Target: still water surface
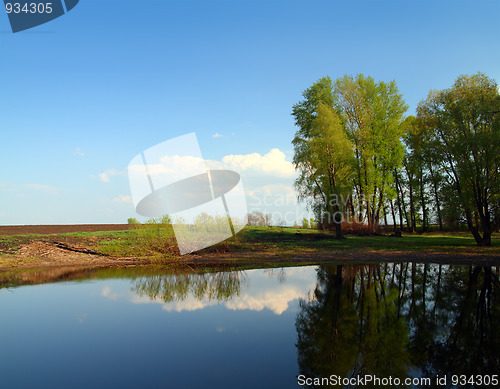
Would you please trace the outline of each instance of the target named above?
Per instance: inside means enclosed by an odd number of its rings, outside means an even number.
[[[395,263],[351,266],[341,265],[209,273],[121,270],[92,274],[92,279],[0,289],[0,387],[6,388],[297,388],[297,376],[328,377],[333,374],[343,377],[372,374],[382,377],[434,377],[455,374],[498,374],[500,365],[500,312],[498,267]]]

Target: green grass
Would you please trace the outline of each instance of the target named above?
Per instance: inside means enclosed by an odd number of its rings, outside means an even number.
[[[246,227],[240,234],[240,238],[243,248],[251,250],[253,246],[280,251],[306,251],[310,250],[321,251],[358,251],[400,252],[455,253],[475,253],[500,255],[500,234],[494,234],[492,241],[492,247],[477,247],[473,238],[466,233],[403,234],[403,238],[394,238],[386,236],[348,236],[344,239],[336,239],[333,234],[326,232],[325,233],[307,229],[256,227]]]
[[[151,222],[146,224],[137,225],[135,229],[120,231],[86,232],[80,232],[61,234],[57,236],[67,240],[79,240],[87,244],[97,251],[107,255],[125,257],[133,256],[144,257],[170,257],[176,254],[176,245],[173,230],[171,226]]]
[[[196,253],[196,255],[217,254],[227,253],[233,258],[259,256],[278,256],[282,258],[291,258],[302,255],[316,255],[320,259],[322,254],[348,253],[421,253],[455,255],[469,255],[480,254],[500,257],[500,234],[493,234],[491,247],[477,247],[473,238],[467,232],[447,233],[433,232],[425,234],[403,234],[403,238],[394,238],[386,236],[349,236],[345,239],[336,239],[333,233],[306,229],[271,227],[255,227],[249,226],[232,238]],[[168,263],[180,259],[172,227],[158,222],[139,225],[134,229],[122,231],[80,232],[55,235],[34,235],[0,236],[0,256],[11,258],[21,246],[32,241],[51,241],[64,242],[70,245],[89,247],[105,255],[113,257],[134,257],[148,260],[154,263]]]
[[[156,246],[156,241],[164,236],[171,237],[172,231],[166,226],[149,226],[145,232],[142,228],[123,231],[85,232],[48,235],[1,236],[0,265],[0,289],[14,287],[19,285],[93,278],[103,278],[140,277],[147,274],[164,274],[166,269],[170,272],[176,272],[190,274],[203,271],[221,271],[308,265],[327,263],[359,264],[368,261],[413,261],[415,257],[393,256],[383,256],[387,253],[429,253],[451,255],[472,255],[471,260],[475,262],[473,254],[487,254],[490,260],[500,259],[500,234],[494,234],[492,247],[477,247],[473,238],[466,233],[449,233],[407,234],[400,238],[390,238],[386,236],[350,236],[342,240],[335,239],[334,234],[305,229],[270,227],[247,227],[233,238],[219,244],[220,251],[227,250],[227,254],[223,256],[216,255],[218,248],[211,247],[192,256],[180,256],[162,252],[162,243]],[[95,250],[116,257],[138,257],[141,261],[131,263],[142,265],[129,268],[112,267],[101,269],[87,265],[82,265],[74,269],[57,268],[37,269],[37,258],[22,258],[13,254],[21,244],[39,240],[65,242],[69,244],[90,246]],[[207,261],[203,260],[206,253],[212,254]],[[367,252],[375,255],[363,256]]]

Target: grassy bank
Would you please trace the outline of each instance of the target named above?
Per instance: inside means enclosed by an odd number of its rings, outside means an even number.
[[[429,256],[436,258],[442,256],[449,258],[464,256],[471,259],[484,257],[491,261],[500,260],[500,234],[494,234],[492,247],[477,247],[472,237],[467,232],[447,233],[407,234],[400,238],[385,236],[349,236],[345,239],[339,240],[331,233],[307,229],[271,227],[247,227],[236,236],[211,247],[186,256],[179,255],[171,226],[159,223],[149,223],[130,230],[90,232],[76,232],[60,234],[38,235],[22,235],[0,236],[0,268],[33,267],[43,259],[45,264],[51,257],[56,265],[62,254],[71,253],[75,256],[71,264],[80,263],[82,259],[89,257],[89,264],[104,264],[121,259],[138,263],[148,263],[165,264],[179,262],[203,262],[232,264],[242,260],[262,266],[278,263],[291,263],[299,259],[308,263],[338,259],[344,261],[352,260],[357,261],[365,259],[370,261],[398,256],[412,260]],[[40,246],[38,251],[29,250],[36,245]]]
[[[248,226],[235,237],[198,252],[192,255],[220,254],[225,253],[243,254],[260,253],[286,254],[348,252],[378,252],[382,253],[395,252],[415,253],[419,252],[442,254],[472,254],[500,255],[500,234],[494,234],[492,241],[492,247],[477,247],[473,238],[467,232],[445,233],[407,234],[400,238],[385,235],[361,236],[349,235],[344,239],[339,240],[331,233],[307,229],[284,228],[274,227],[258,227]],[[98,251],[113,256],[132,256],[160,258],[173,258],[178,257],[172,227],[155,225],[148,227],[143,226],[135,230],[102,233],[98,235],[85,233],[66,235],[85,238],[92,237],[99,237],[92,246]]]

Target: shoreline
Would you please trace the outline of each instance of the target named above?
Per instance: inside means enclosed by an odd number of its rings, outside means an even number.
[[[89,269],[138,266],[185,266],[193,268],[245,268],[282,267],[329,264],[360,265],[378,263],[405,263],[409,262],[465,265],[500,266],[500,259],[499,255],[479,254],[459,254],[416,252],[386,252],[359,250],[354,252],[336,252],[332,253],[318,252],[301,253],[297,254],[289,253],[271,253],[264,251],[247,252],[243,253],[229,252],[218,254],[189,254],[184,256],[167,259],[152,259],[136,257],[114,257],[101,255],[78,253],[72,254],[71,259],[61,259],[38,257],[31,257],[23,258],[17,255],[0,256],[0,272],[31,270],[40,270],[75,267],[85,267]]]
[[[190,255],[174,260],[159,262],[155,262],[134,258],[116,258],[102,257],[98,260],[84,262],[62,263],[55,261],[49,264],[37,262],[24,263],[13,267],[0,265],[0,290],[4,288],[13,288],[21,286],[99,278],[101,274],[114,275],[126,275],[134,277],[155,272],[163,275],[166,271],[171,272],[189,273],[239,271],[269,268],[280,268],[329,265],[360,266],[379,265],[385,263],[404,263],[481,266],[500,266],[500,260],[498,256],[486,255],[460,255],[417,253],[395,253],[359,252],[340,255],[314,253],[279,258],[275,255],[264,255],[264,253],[234,257],[233,253],[206,255]]]
[[[386,262],[408,262],[453,264],[500,265],[500,233],[494,235],[494,247],[476,247],[472,238],[461,232],[447,233],[406,234],[401,238],[394,238],[387,235],[365,236],[352,235],[343,240],[338,240],[331,234],[314,230],[272,227],[247,227],[238,234],[237,239],[229,240],[195,253],[182,256],[170,249],[164,252],[148,251],[144,252],[137,239],[136,226],[129,224],[84,224],[78,225],[24,226],[0,226],[0,272],[71,267],[86,267],[91,268],[140,266],[149,265],[225,268],[278,267],[327,264],[331,263],[356,265]],[[154,234],[162,232],[155,227]]]

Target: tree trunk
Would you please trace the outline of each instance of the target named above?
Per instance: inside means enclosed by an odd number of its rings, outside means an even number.
[[[483,233],[483,237],[481,238],[480,242],[477,242],[477,245],[480,246],[484,247],[485,246],[491,246],[491,231],[486,231]]]
[[[390,201],[391,212],[393,220],[393,230],[394,232],[397,231],[397,226],[395,214],[392,198]]]
[[[466,207],[465,208],[465,212],[467,224],[469,230],[474,237],[475,240],[477,245],[479,246],[488,245],[486,244],[482,244],[483,239],[480,235],[478,231],[475,227],[472,221],[472,216],[470,211],[471,210]],[[490,244],[491,246],[491,242],[490,240]]]
[[[410,215],[411,225],[409,225],[409,228],[410,232],[416,232],[416,224],[415,209],[414,205],[413,186],[413,176],[409,171],[408,167],[405,163],[405,169],[407,174],[408,180],[408,184],[410,205]]]
[[[350,205],[351,213],[350,217],[351,219],[351,223],[354,223],[355,221],[355,211],[353,201],[352,195],[350,198]]]
[[[336,238],[339,239],[344,239],[345,237],[342,232],[341,223],[336,221],[335,222]]]
[[[438,188],[437,177],[435,177],[434,173],[431,166],[429,166],[429,170],[431,175],[431,179],[433,184],[433,188],[436,205],[437,216],[438,218],[439,230],[442,231],[443,229],[443,225],[441,211],[439,197]]]
[[[483,232],[483,236],[480,242],[477,242],[478,246],[491,246],[491,237],[493,230],[490,219],[490,213],[488,207],[488,203],[484,204],[484,208],[485,212],[480,214],[482,228]]]
[[[338,204],[336,204],[332,207],[333,213],[334,214],[329,216],[329,222],[330,226],[332,221],[333,223],[335,228],[336,236],[337,239],[341,239],[345,238],[342,232],[342,218],[340,208]],[[329,198],[331,197],[330,195]]]
[[[395,169],[394,171],[396,188],[397,198],[397,202],[399,214],[400,224],[400,230],[403,231],[403,223],[404,225],[403,217],[403,213],[408,221],[406,213],[406,211],[404,203],[404,195],[402,191],[402,188],[399,182],[399,176],[397,170]],[[408,227],[409,227],[409,223],[408,222]]]
[[[425,185],[424,178],[423,169],[421,166],[420,171],[420,175],[419,179],[420,183],[420,196],[422,211],[422,229],[424,233],[427,229],[428,225],[427,214],[425,198],[424,183]]]

